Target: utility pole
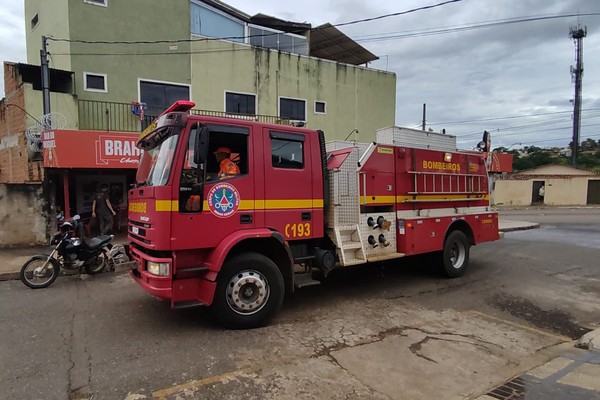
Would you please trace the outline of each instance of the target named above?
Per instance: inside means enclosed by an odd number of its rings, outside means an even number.
[[[50,93],[49,70],[47,54],[47,37],[42,35],[42,49],[40,50],[41,62],[41,75],[42,83],[43,105],[43,111],[44,115],[48,115],[51,111],[50,106]],[[48,118],[44,119],[45,124],[44,129],[49,129],[51,126],[51,121],[47,120]]]
[[[423,106],[422,126],[422,130],[425,131],[426,127],[426,103],[424,103]]]
[[[574,110],[573,117],[573,128],[572,153],[571,162],[574,167],[577,163],[577,150],[580,138],[581,112],[582,79],[583,73],[583,39],[587,34],[587,27],[581,28],[579,26],[570,28],[570,37],[574,40],[576,55],[576,67],[571,66],[571,70],[572,79],[575,84]]]

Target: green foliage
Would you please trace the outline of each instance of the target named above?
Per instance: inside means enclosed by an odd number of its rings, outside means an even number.
[[[544,149],[534,146],[526,146],[523,150],[524,154],[522,155],[517,151],[512,150],[507,152],[514,154],[513,163],[513,171],[516,172],[525,170],[548,164],[554,164],[571,165],[571,159],[565,155],[561,154],[559,149]],[[577,163],[577,167],[598,172],[600,172],[600,140],[598,141],[589,138],[582,142],[578,152]]]

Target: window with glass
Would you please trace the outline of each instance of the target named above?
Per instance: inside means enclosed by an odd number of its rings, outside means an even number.
[[[238,42],[244,42],[245,32],[245,28],[244,23],[235,19],[232,17],[205,5],[191,2],[191,32],[192,34],[225,39]]]
[[[147,81],[140,81],[140,101],[146,104],[147,108],[145,114],[149,116],[156,116],[160,114],[177,100],[189,100],[190,90],[189,86],[166,83],[162,83]]]
[[[107,75],[105,74],[99,74],[84,72],[84,90],[87,91],[103,92],[107,92],[107,83],[106,85]]]
[[[249,27],[249,43],[254,46],[268,48],[301,55],[308,55],[308,42],[306,37],[299,35],[277,31],[262,27],[251,25]]]
[[[313,111],[317,114],[326,114],[326,103],[322,101],[316,101],[315,104],[315,111]]]
[[[202,182],[201,178],[203,172],[194,161],[195,146],[199,129],[197,124],[191,129],[181,172],[179,190],[179,210],[184,213],[194,212],[198,212],[202,211]]]
[[[226,92],[225,97],[225,111],[228,113],[255,115],[256,113],[256,95],[250,94],[246,94],[230,92]]]
[[[275,168],[304,169],[304,158],[303,154],[304,140],[305,139],[304,135],[279,132],[274,132],[270,132],[271,142],[272,166]]]
[[[293,120],[306,121],[306,101],[297,99],[285,98],[280,98],[280,110],[279,114],[281,118],[284,118]]]
[[[248,128],[224,125],[209,125],[209,152],[206,164],[206,181],[220,181],[239,177],[248,174],[249,166],[247,141],[249,133]]]

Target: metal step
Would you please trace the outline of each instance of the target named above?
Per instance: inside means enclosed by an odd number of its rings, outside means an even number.
[[[297,288],[301,288],[310,286],[319,285],[322,283],[318,280],[314,280],[311,273],[305,273],[303,274],[298,274],[294,275],[294,286]]]

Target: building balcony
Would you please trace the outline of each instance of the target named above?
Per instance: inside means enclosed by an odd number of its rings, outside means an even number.
[[[139,132],[147,126],[159,115],[165,110],[161,108],[146,107],[143,112],[132,112],[132,103],[124,103],[84,100],[79,99],[78,102],[78,128],[81,130],[104,131],[131,132]],[[233,118],[271,123],[290,125],[290,120],[276,116],[264,115],[254,115],[230,113],[219,111],[193,109],[190,114],[197,115],[224,117]]]

